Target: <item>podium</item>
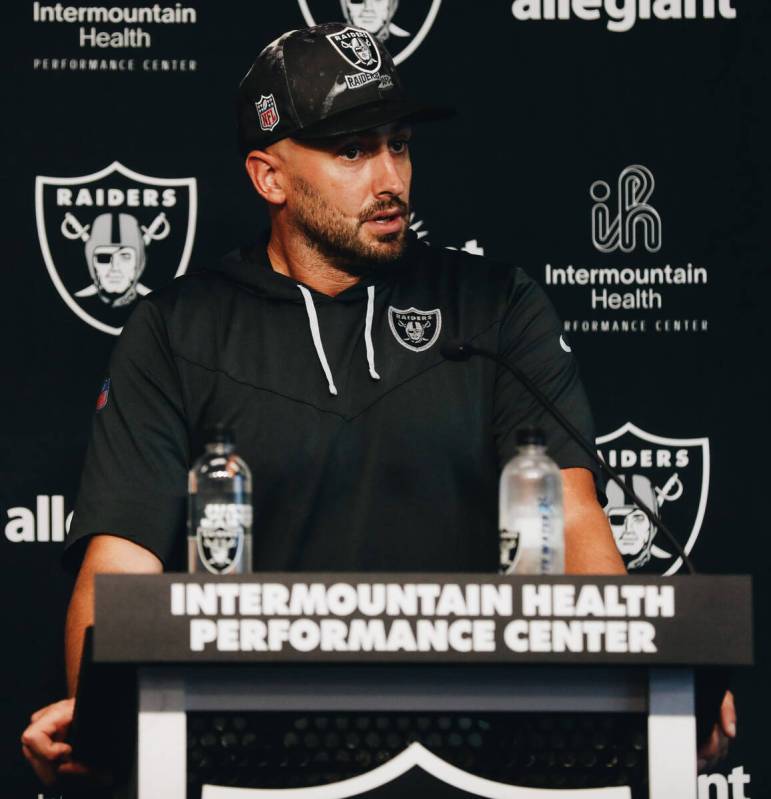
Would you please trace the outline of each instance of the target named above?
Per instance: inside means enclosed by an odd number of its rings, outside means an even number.
[[[129,673],[138,690],[136,798],[184,799],[187,794],[186,772],[187,714],[204,711],[302,712],[549,713],[633,713],[646,715],[649,799],[696,799],[696,726],[694,712],[694,669],[752,665],[751,581],[745,576],[625,577],[507,577],[472,574],[256,573],[236,576],[164,575],[100,575],[96,578],[93,659],[79,690],[77,726],[84,750],[103,728],[99,717],[120,692],[114,678],[95,680],[93,674]],[[521,795],[484,787],[473,774],[462,789],[460,772],[414,743],[393,759],[389,774],[420,767],[469,795]],[[211,797],[248,795],[224,789]],[[531,795],[550,799],[563,793],[545,791]],[[610,798],[623,795],[608,788],[606,795]]]

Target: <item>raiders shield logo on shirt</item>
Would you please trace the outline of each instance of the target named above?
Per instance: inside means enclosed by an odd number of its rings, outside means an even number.
[[[389,325],[394,336],[399,343],[406,348],[415,352],[427,350],[437,341],[441,328],[441,311],[437,309],[426,311],[411,307],[407,309],[399,309],[389,305],[388,312]]]

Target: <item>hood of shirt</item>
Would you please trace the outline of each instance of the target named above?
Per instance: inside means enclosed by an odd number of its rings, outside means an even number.
[[[309,291],[315,303],[352,302],[366,302],[370,285],[377,289],[396,280],[412,267],[415,248],[421,246],[414,231],[408,230],[407,245],[403,257],[392,263],[379,266],[374,274],[361,277],[358,282],[334,296],[329,296],[274,270],[267,255],[268,233],[263,234],[255,245],[240,248],[231,252],[223,258],[221,262],[208,270],[216,272],[264,297],[296,303],[304,303],[300,285]]]
[[[239,284],[248,290],[273,301],[304,304],[312,343],[331,395],[339,395],[328,359],[319,322],[316,305],[361,303],[364,326],[364,337],[367,369],[372,380],[381,381],[375,365],[375,352],[372,332],[374,315],[375,296],[379,289],[399,279],[412,264],[414,248],[418,246],[417,236],[409,230],[404,256],[391,264],[383,264],[373,275],[361,277],[358,282],[334,296],[327,295],[273,269],[267,254],[268,233],[264,234],[254,246],[239,249],[226,256],[214,271]]]

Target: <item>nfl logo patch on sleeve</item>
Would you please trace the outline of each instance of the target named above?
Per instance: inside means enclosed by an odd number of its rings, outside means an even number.
[[[280,118],[273,93],[266,95],[261,95],[260,100],[255,103],[261,130],[268,132],[273,130],[279,122]]]
[[[96,410],[99,411],[103,409],[106,406],[110,387],[110,378],[106,378],[103,383],[98,396],[96,404]]]

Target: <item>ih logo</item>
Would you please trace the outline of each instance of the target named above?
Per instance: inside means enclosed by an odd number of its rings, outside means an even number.
[[[590,195],[595,202],[591,216],[593,244],[598,251],[608,253],[618,250],[628,253],[636,248],[639,236],[647,252],[658,252],[661,247],[661,220],[657,211],[648,202],[654,190],[655,182],[651,171],[642,165],[633,165],[625,168],[618,177],[616,212],[612,213],[608,203],[611,193],[609,184],[601,180],[595,181],[590,188]]]
[[[608,465],[620,474],[643,501],[662,518],[673,533],[677,535],[686,553],[690,555],[701,530],[708,498],[710,467],[709,438],[679,439],[653,435],[628,422],[617,430],[596,440],[599,454]],[[620,488],[610,482],[606,489],[608,500],[605,510],[618,548],[623,557],[628,570],[672,575],[680,568],[682,560],[671,551],[671,545],[658,534],[658,528],[652,525],[637,505],[629,504]]]
[[[98,172],[81,177],[59,178],[39,176],[36,180],[36,205],[37,227],[42,254],[51,279],[63,300],[78,317],[102,332],[118,335],[136,300],[186,271],[193,245],[197,211],[196,178],[154,178],[134,172],[116,161]]]
[[[351,27],[345,30],[358,29],[355,33],[367,35],[367,45],[377,54],[372,37],[380,42],[387,42],[387,47],[397,65],[410,56],[419,46],[431,28],[441,5],[441,0],[411,0],[400,4],[398,0],[297,0],[308,27],[330,20],[343,18]],[[348,46],[344,51],[330,36],[330,40],[350,64],[362,69],[360,63],[354,63],[360,56],[350,59],[352,49]],[[378,66],[373,68],[368,65],[365,71],[375,72],[380,67],[378,54]],[[361,55],[365,54],[361,43]]]
[[[397,341],[406,348],[416,352],[426,350],[432,346],[438,338],[441,328],[441,311],[437,309],[425,311],[412,307],[407,309],[399,309],[389,306],[388,311],[388,319],[390,328]]]

